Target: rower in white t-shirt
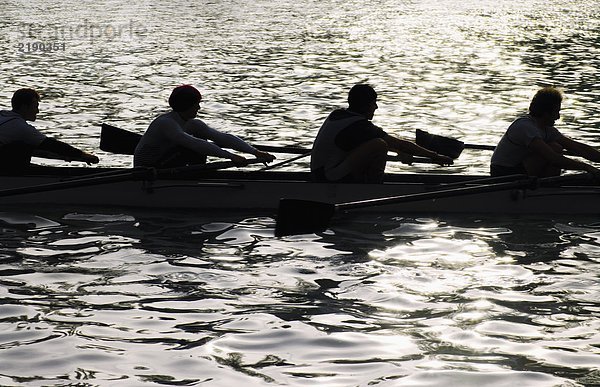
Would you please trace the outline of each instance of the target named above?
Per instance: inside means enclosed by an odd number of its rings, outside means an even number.
[[[266,152],[260,151],[236,136],[220,132],[210,127],[196,117],[202,97],[197,89],[189,85],[175,87],[169,99],[169,104],[173,110],[159,116],[153,120],[139,142],[134,153],[134,166],[159,167],[171,167],[205,163],[207,155],[229,159],[239,166],[247,165],[247,159],[224,149],[226,148],[253,155],[267,162],[274,160],[274,156]]]
[[[592,147],[565,136],[554,127],[555,121],[559,118],[562,100],[562,94],[557,88],[547,87],[538,91],[533,98],[529,108],[529,114],[519,118],[511,124],[496,147],[491,159],[490,174],[494,176],[521,174],[540,177],[559,176],[562,169],[586,171],[600,177],[600,171],[590,164],[564,156],[562,151],[567,150],[571,154],[596,162],[600,162],[600,152]]]
[[[99,162],[97,157],[58,140],[54,139],[43,134],[26,121],[35,121],[39,112],[40,95],[33,89],[24,88],[16,91],[11,100],[12,110],[0,110],[0,172],[5,173],[20,173],[29,166],[32,155],[36,151],[43,151],[67,161],[82,161],[90,164]]]

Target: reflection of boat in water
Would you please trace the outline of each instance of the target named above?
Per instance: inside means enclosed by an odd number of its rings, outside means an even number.
[[[1,176],[0,181],[0,200],[3,205],[23,205],[34,204],[50,205],[130,207],[157,209],[273,210],[278,208],[280,198],[299,199],[331,203],[337,203],[474,186],[482,186],[487,184],[486,176],[465,175],[417,174],[387,174],[383,184],[337,184],[312,182],[307,172],[203,170],[179,168],[177,173],[164,174],[142,173],[132,173],[132,169],[69,167],[34,167],[22,176]],[[600,214],[600,188],[588,181],[576,177],[572,180],[566,180],[534,188],[525,187],[414,201],[365,208],[361,211],[384,212],[388,214],[427,213],[541,214],[554,213],[577,215]]]
[[[0,212],[0,227],[4,227],[20,229],[42,229],[59,226],[61,224],[41,216],[23,213],[13,212]]]

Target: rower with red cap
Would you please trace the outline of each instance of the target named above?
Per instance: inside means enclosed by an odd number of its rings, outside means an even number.
[[[224,133],[212,128],[202,121],[195,118],[199,110],[202,99],[201,93],[194,87],[190,85],[183,85],[175,88],[169,97],[169,101],[172,111],[162,114],[153,120],[137,145],[134,155],[134,166],[159,167],[173,167],[194,164],[205,164],[207,156],[211,156],[229,159],[237,166],[245,166],[249,161],[245,158],[222,148],[226,148],[250,154],[265,162],[273,161],[275,157],[269,153],[258,150],[238,137],[230,134]]]

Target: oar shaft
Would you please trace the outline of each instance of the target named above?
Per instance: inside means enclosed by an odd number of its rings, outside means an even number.
[[[427,192],[403,195],[351,202],[337,204],[336,209],[341,210],[345,210],[402,203],[419,201],[423,200],[438,199],[447,197],[460,196],[493,191],[506,190],[532,185],[535,179],[526,178],[528,179],[519,180],[515,182],[491,184],[480,186],[457,188],[438,190]]]
[[[411,162],[411,164],[417,163],[420,164],[430,164],[434,163],[432,159],[425,157],[413,156]],[[400,156],[391,156],[387,155],[387,161],[394,162],[402,162],[405,160]]]
[[[260,169],[260,171],[265,171],[277,168],[286,165],[303,158],[309,156],[311,152],[306,152],[308,153],[298,155],[288,159],[265,167]]]
[[[448,189],[389,197],[334,204],[323,202],[294,199],[281,199],[279,206],[276,222],[275,235],[280,236],[317,232],[325,230],[335,212],[339,210],[348,210],[369,207],[403,203],[459,196],[485,192],[504,190],[518,187],[529,186],[537,179],[533,178],[526,178],[513,182],[474,186],[472,187]]]
[[[176,177],[180,175],[211,171],[225,169],[234,167],[238,166],[234,162],[230,161],[219,161],[217,162],[213,162],[206,164],[201,164],[178,167],[159,169],[156,170],[156,177]],[[249,165],[263,162],[264,161],[259,159],[255,158],[253,159],[247,159],[247,165]]]
[[[527,175],[521,174],[516,174],[512,175],[509,175],[493,177],[489,177],[474,179],[468,179],[452,183],[448,183],[446,184],[442,183],[441,186],[445,188],[456,187],[477,184],[483,184],[500,183],[510,181],[515,181],[521,179],[526,178]]]
[[[464,144],[464,148],[468,149],[481,150],[491,150],[491,151],[495,150],[495,146],[491,145],[472,144]]]
[[[295,146],[280,146],[258,145],[254,145],[255,148],[262,151],[272,153],[298,154],[305,154],[311,151],[311,149]]]
[[[466,149],[479,150],[483,150],[494,151],[496,147],[491,145],[471,144],[464,144]],[[576,156],[575,154],[567,150],[563,152],[565,153],[563,154],[570,156]]]
[[[587,179],[590,175],[585,174],[568,175],[544,178],[530,177],[526,177],[513,181],[467,187],[436,190],[428,192],[402,195],[382,198],[370,199],[352,202],[340,203],[335,205],[336,210],[345,210],[386,205],[420,201],[425,200],[438,199],[490,192],[501,191],[520,188],[528,188],[533,189],[539,186],[559,183],[574,180]]]
[[[150,180],[158,177],[163,178],[174,178],[181,176],[202,172],[228,168],[236,166],[233,162],[228,161],[205,164],[171,168],[160,169],[150,168],[139,168],[119,170],[114,173],[105,172],[85,177],[51,183],[8,189],[0,190],[0,197],[4,197],[25,194],[55,191],[59,190],[91,186],[132,180]],[[250,159],[247,164],[259,163],[263,160],[255,159]]]
[[[17,188],[0,190],[0,197],[12,196],[17,195],[53,191],[72,188],[76,188],[117,182],[151,177],[153,173],[153,169],[140,169],[142,170],[129,171],[118,173],[108,176],[102,176],[64,181]]]
[[[492,145],[472,144],[464,144],[465,149],[482,150],[494,151],[496,147]],[[573,153],[565,150],[564,154],[572,156],[576,154]]]
[[[296,154],[301,155],[297,158],[290,159],[290,162],[307,156],[311,153],[311,149],[302,147],[290,146],[276,147],[278,146],[255,145],[256,148],[265,152],[278,153]],[[414,156],[412,162],[415,163],[432,163],[432,160],[426,157]],[[396,162],[402,162],[403,158],[399,156],[387,156],[387,161]],[[287,159],[286,161],[281,163],[287,163]]]

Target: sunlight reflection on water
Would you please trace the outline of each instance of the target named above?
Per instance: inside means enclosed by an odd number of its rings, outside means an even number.
[[[5,375],[27,375],[18,359],[31,358],[28,369],[35,369],[36,375],[76,379],[72,365],[99,384],[121,378],[142,383],[159,382],[197,383],[204,380],[220,386],[240,380],[253,385],[280,383],[299,385],[318,380],[321,385],[405,385],[436,385],[461,381],[469,385],[479,385],[484,374],[488,385],[515,383],[531,386],[562,384],[556,370],[572,379],[593,380],[598,357],[597,287],[593,276],[599,262],[559,259],[562,250],[575,248],[598,232],[584,223],[525,222],[518,227],[546,230],[535,235],[555,260],[516,264],[537,248],[509,238],[519,228],[499,223],[488,229],[475,219],[404,219],[400,228],[396,219],[361,217],[345,228],[327,234],[273,239],[267,218],[224,217],[219,223],[199,217],[95,213],[77,212],[47,219],[57,225],[51,229],[20,231],[10,237],[21,249],[11,253],[5,239],[0,264],[3,306],[0,317],[4,332],[0,339]],[[378,233],[356,234],[366,224],[377,224]],[[566,232],[559,234],[569,245],[555,241],[558,227]],[[493,254],[500,246],[511,254]],[[54,249],[64,249],[66,254],[55,254]]]

